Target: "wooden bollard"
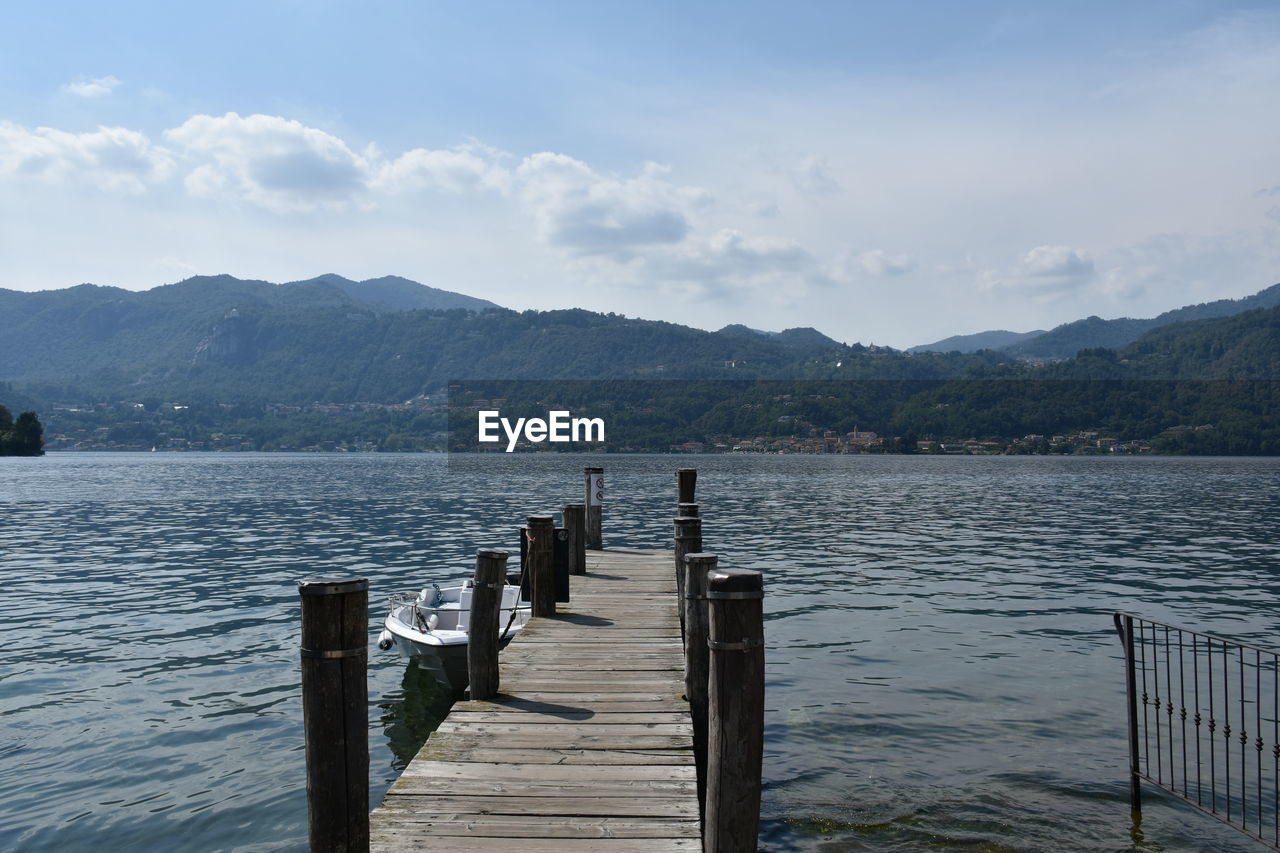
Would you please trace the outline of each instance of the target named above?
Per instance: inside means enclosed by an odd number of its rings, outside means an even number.
[[[585,548],[595,550],[603,550],[602,529],[602,505],[604,497],[604,468],[588,466],[584,468],[584,487],[586,514]]]
[[[563,509],[564,528],[568,532],[569,540],[569,570],[571,575],[586,575],[585,546],[586,508],[584,504],[566,504]]]
[[[697,474],[697,469],[691,468],[681,468],[676,471],[677,495],[677,503],[695,503],[695,494]]]
[[[685,637],[685,623],[683,606],[679,606],[683,600],[685,594],[684,581],[685,571],[684,556],[689,553],[697,553],[703,551],[701,527],[701,520],[697,518],[677,517],[674,521],[674,570],[677,588],[677,601],[681,624],[682,638]]]
[[[697,779],[698,799],[700,810],[704,808],[706,789],[707,730],[708,720],[708,679],[709,651],[707,645],[708,633],[707,574],[717,568],[717,555],[696,552],[685,555],[685,576],[682,606],[686,628],[685,657],[685,694],[689,705],[693,726],[693,740]]]
[[[366,853],[369,848],[369,790],[367,656],[368,634],[368,582],[366,578],[299,580],[298,584],[301,602],[301,677],[307,780],[310,850],[326,853]]]
[[[499,640],[501,599],[508,557],[506,551],[482,549],[477,552],[468,629],[467,661],[470,696],[472,700],[491,699],[499,691],[499,671],[498,662]]]
[[[763,579],[759,571],[718,568],[707,573],[707,597],[709,620],[708,743],[704,849],[718,853],[745,853],[757,850],[762,766],[764,700],[764,661],[762,609]]]
[[[554,551],[554,521],[552,516],[528,516],[525,534],[528,540],[528,574],[530,579],[531,615],[535,617],[547,617],[556,615]]]
[[[687,517],[696,518],[700,516],[698,503],[686,503],[677,504],[677,516],[682,517]]]

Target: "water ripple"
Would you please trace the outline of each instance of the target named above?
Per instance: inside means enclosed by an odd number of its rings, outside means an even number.
[[[371,578],[371,634],[386,594],[466,574],[478,547],[515,547],[523,518],[581,500],[581,465],[605,463],[610,482],[604,534],[613,547],[661,547],[669,543],[676,466],[697,464],[705,546],[726,564],[766,573],[767,727],[762,841],[769,850],[1246,850],[1234,833],[1153,794],[1140,827],[1130,823],[1125,792],[1121,661],[1108,614],[1120,609],[1268,644],[1279,626],[1280,462],[1272,460],[829,457],[673,457],[57,454],[38,460],[3,460],[0,532],[4,660],[0,660],[0,801],[0,849],[73,849],[87,837],[133,850],[295,850],[305,847],[305,780],[298,681],[296,579],[357,572]],[[370,662],[371,793],[375,802],[441,718],[456,694],[426,671],[375,653]]]

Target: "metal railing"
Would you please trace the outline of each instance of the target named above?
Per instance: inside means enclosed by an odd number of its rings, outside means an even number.
[[[1120,612],[1113,617],[1125,651],[1131,800],[1134,811],[1141,809],[1140,780],[1144,780],[1280,851],[1280,656],[1278,652]]]

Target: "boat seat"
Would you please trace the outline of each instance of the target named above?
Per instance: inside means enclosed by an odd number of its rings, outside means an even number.
[[[470,611],[473,593],[472,589],[468,587],[460,590],[458,605],[458,613],[457,630],[464,631],[469,630]]]

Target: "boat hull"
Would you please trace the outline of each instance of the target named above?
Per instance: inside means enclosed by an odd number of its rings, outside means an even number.
[[[466,647],[468,640],[471,589],[468,582],[458,586],[442,588],[436,587],[430,597],[427,590],[415,600],[394,602],[384,621],[383,630],[379,637],[379,647],[385,649],[395,647],[405,659],[435,653],[447,648]],[[500,642],[506,643],[521,630],[530,617],[530,603],[519,601],[519,587],[505,586],[502,592],[502,606],[499,613]]]

